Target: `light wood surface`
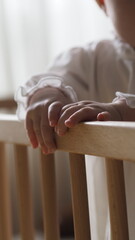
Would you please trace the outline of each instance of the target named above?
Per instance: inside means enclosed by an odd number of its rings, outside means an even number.
[[[70,164],[71,176],[72,196],[73,208],[74,222],[75,240],[82,240],[86,239],[89,240],[91,239],[90,234],[89,212],[88,205],[87,186],[86,179],[85,160],[84,156],[79,154],[75,154],[71,153],[70,156]]]
[[[55,170],[55,166],[54,155],[48,155],[46,156],[41,153],[41,170],[42,190],[42,195],[43,211],[44,223],[45,239],[50,240],[60,240],[60,232],[58,218],[58,209],[57,202],[56,187]]]
[[[14,150],[15,148],[15,155],[16,171],[17,183],[18,203],[19,209],[21,237],[22,240],[34,240],[34,231],[33,216],[33,212],[32,199],[30,182],[29,169],[28,159],[27,154],[27,148],[24,146],[19,145],[15,145]]]
[[[61,137],[56,136],[57,149],[63,151],[70,152],[71,161],[70,159],[72,186],[72,192],[74,215],[74,221],[76,240],[90,239],[89,219],[88,212],[87,191],[86,186],[85,163],[84,158],[81,154],[88,154],[98,156],[102,156],[106,158],[106,163],[108,187],[109,202],[112,233],[112,240],[128,240],[128,231],[126,205],[124,180],[122,160],[135,161],[135,122],[88,122],[79,124],[72,129],[70,129],[66,135]],[[16,149],[16,161],[18,176],[19,201],[22,223],[23,235],[25,240],[33,239],[33,232],[32,215],[29,178],[28,165],[26,150],[26,147],[21,145],[30,145],[24,129],[23,122],[19,122],[14,115],[0,115],[0,141],[4,143],[7,142],[17,144]],[[57,202],[55,176],[55,163],[52,155],[46,157],[42,155],[41,163],[42,181],[43,206],[44,210],[44,222],[47,240],[59,240],[59,228],[57,212]],[[5,163],[5,156],[2,149],[0,153]],[[0,200],[4,206],[4,197],[0,196]],[[1,163],[2,167],[1,169],[6,169],[2,161]],[[7,184],[3,187],[7,190]],[[4,208],[8,208],[8,203]],[[10,223],[9,225],[9,231],[10,233]],[[6,176],[6,171],[5,171],[4,176]],[[4,184],[7,182],[4,179]],[[5,194],[5,199],[8,198]],[[5,238],[4,240],[10,240]]]
[[[87,154],[106,157],[123,160],[135,161],[135,140],[134,142],[135,136],[135,122],[88,122],[79,124],[68,132],[65,136],[60,137],[56,136],[57,147],[59,151],[60,150],[68,152],[74,152],[82,154]],[[0,137],[0,141],[28,145],[30,145],[29,141],[26,135],[24,128],[24,123],[18,121],[16,115],[0,115],[0,130],[1,128]]]
[[[11,109],[15,109],[17,107],[17,103],[15,102],[14,97],[9,97],[11,98],[1,99],[0,100],[0,108],[3,108],[11,110]]]
[[[109,202],[110,216],[111,226],[111,230],[112,240],[129,240],[128,226],[127,213],[126,201],[125,188],[124,176],[123,163],[124,162],[112,159],[106,159],[106,164],[107,180],[108,190]]]
[[[11,226],[11,210],[9,192],[9,184],[8,179],[7,164],[6,160],[5,147],[3,143],[0,143],[0,240],[10,240],[12,239]]]
[[[115,159],[134,161],[135,161],[135,123],[131,122],[86,122],[88,123],[83,123],[79,124],[75,127],[72,129],[70,129],[66,135],[61,137],[57,137],[56,136],[58,149],[60,150],[78,153],[92,155],[96,156],[107,157]]]

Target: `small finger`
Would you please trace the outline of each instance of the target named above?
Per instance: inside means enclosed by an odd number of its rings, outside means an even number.
[[[32,120],[26,117],[25,126],[28,137],[33,147],[33,148],[37,148],[38,146],[38,141],[35,133],[33,128],[33,124]]]
[[[77,124],[84,121],[90,121],[95,120],[97,115],[97,111],[94,110],[94,112],[92,108],[84,107],[86,108],[83,108],[79,110],[74,113],[65,121],[65,125],[70,128],[74,127]]]
[[[48,149],[48,152],[51,153],[55,151],[56,150],[56,146],[54,136],[54,128],[50,127],[47,117],[46,113],[43,117],[42,115],[41,124],[41,130],[42,136],[44,143]]]
[[[42,136],[41,128],[41,124],[38,118],[38,120],[35,119],[33,122],[33,127],[36,137],[41,148],[44,152],[44,153],[48,153],[48,150],[46,146],[45,145],[44,140]]]
[[[100,113],[97,115],[97,120],[100,121],[107,121],[111,120],[111,114],[109,112],[105,111]]]
[[[59,102],[55,102],[51,104],[48,109],[48,115],[49,125],[52,127],[56,126],[57,123],[60,115],[61,107],[62,109],[62,104]]]
[[[55,130],[57,133],[57,134],[61,136],[65,134],[67,130],[67,125],[66,127],[65,122],[70,116],[81,108],[81,106],[77,105],[73,105],[75,106],[72,106],[65,110],[60,117],[57,125],[55,129]],[[63,112],[63,109],[62,110]]]

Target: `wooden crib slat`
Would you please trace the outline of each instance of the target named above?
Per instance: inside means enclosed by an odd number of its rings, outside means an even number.
[[[15,146],[15,161],[16,167],[17,187],[18,197],[19,211],[20,219],[21,235],[21,239],[24,240],[33,240],[34,238],[33,216],[32,201],[32,197],[30,189],[31,189],[30,184],[29,168],[28,165],[27,148],[26,146],[16,145]]]
[[[43,155],[41,152],[41,170],[42,186],[42,190],[43,210],[44,225],[45,233],[45,239],[50,240],[60,240],[60,235],[58,217],[58,207],[57,202],[56,187],[55,168],[55,163],[54,156],[53,154],[47,155]]]
[[[78,240],[90,240],[91,238],[90,230],[89,213],[88,205],[87,186],[86,179],[85,160],[84,155],[70,153],[70,159],[71,179],[72,197],[73,207],[74,223],[75,239]]]
[[[5,151],[5,147],[4,143],[0,143],[0,240],[10,240],[12,239],[11,216],[11,210],[9,194],[8,176],[7,169],[6,155]]]
[[[123,161],[116,160],[110,159],[106,159],[106,163],[107,181],[108,188],[109,204],[110,214],[111,228],[111,232],[112,240],[129,240],[128,226],[127,213],[126,203],[125,186],[124,178]]]

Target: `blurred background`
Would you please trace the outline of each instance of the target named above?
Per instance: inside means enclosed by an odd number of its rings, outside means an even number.
[[[14,93],[20,84],[26,81],[30,77],[35,74],[40,73],[45,71],[46,67],[53,59],[57,54],[75,45],[81,45],[97,39],[111,37],[111,32],[112,26],[105,14],[99,9],[94,0],[20,0],[0,0],[0,100],[14,95]]]
[[[112,26],[108,19],[100,8],[96,5],[95,0],[0,0],[0,107],[8,109],[14,108],[15,111],[16,106],[12,100],[15,92],[21,84],[22,84],[33,75],[44,72],[48,64],[50,64],[57,54],[71,47],[82,45],[94,40],[111,37]],[[58,182],[60,198],[64,200],[60,202],[61,208],[65,208],[65,205],[70,203],[69,198],[69,191],[67,191],[69,187],[68,176],[66,180],[67,170],[67,166],[63,160],[63,156],[58,160],[57,170],[59,178]],[[35,190],[34,195],[36,210],[36,215],[35,213],[38,228],[40,228],[41,218],[42,214],[40,204],[39,176],[39,171],[37,171],[39,162],[34,151],[34,155],[31,154],[31,166],[33,169],[33,185]],[[14,224],[14,228],[17,230],[18,222],[16,206],[17,201],[16,194],[16,183],[14,169],[14,158],[9,147],[10,165],[12,166],[10,169],[11,177],[13,210]],[[65,189],[61,186],[65,184]]]

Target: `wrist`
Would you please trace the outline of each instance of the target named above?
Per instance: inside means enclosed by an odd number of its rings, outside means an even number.
[[[30,96],[29,95],[27,106],[28,106],[42,102],[46,102],[51,103],[57,101],[61,102],[62,104],[66,104],[74,102],[71,96],[65,91],[63,91],[63,89],[55,87],[47,86],[48,87],[41,88],[36,91]]]
[[[55,96],[61,94],[59,93],[63,94],[62,93],[58,88],[47,86],[48,87],[41,88],[36,90],[33,94],[29,96],[27,104],[28,106],[35,103],[45,100],[55,95]]]
[[[134,116],[133,118],[133,109],[128,106],[128,105],[125,98],[118,98],[114,101],[113,105],[114,104],[116,109],[119,113],[121,120],[121,121],[135,121],[135,119],[133,120]]]

